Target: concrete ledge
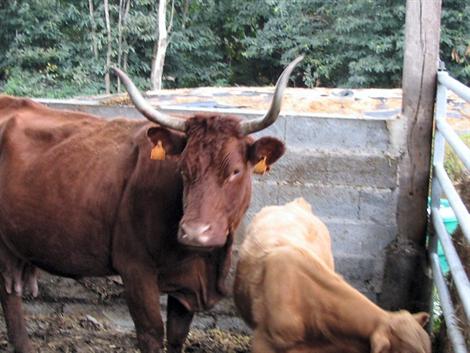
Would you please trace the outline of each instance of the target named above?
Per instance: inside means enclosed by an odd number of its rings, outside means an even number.
[[[249,119],[255,118],[264,115],[267,111],[264,109],[255,109],[247,107],[223,107],[219,105],[211,107],[204,107],[203,105],[189,106],[176,105],[170,103],[162,96],[159,101],[152,100],[151,104],[160,110],[171,114],[187,116],[197,113],[208,114],[235,115]],[[91,98],[54,99],[40,98],[34,98],[33,100],[43,104],[61,109],[77,110],[84,111],[91,113],[99,111],[98,107],[104,107],[103,112],[107,117],[119,115],[118,110],[135,109],[132,105],[121,104],[117,103],[112,104],[106,103],[106,99],[102,100],[93,97]],[[394,120],[398,112],[393,109],[379,110],[362,113],[358,112],[346,113],[311,112],[301,111],[297,109],[284,109],[282,115],[288,115],[306,118],[337,118],[347,120],[357,120],[357,119],[374,121],[375,120]],[[113,95],[110,95],[108,102],[113,102]],[[266,104],[270,101],[271,92],[267,98]],[[123,101],[118,98],[117,102]],[[171,101],[171,92],[169,96]]]
[[[379,119],[375,118],[344,116],[329,114],[303,114],[281,113],[280,117],[274,125],[254,135],[259,137],[269,135],[277,137],[283,140],[292,147],[300,147],[310,149],[320,148],[337,149],[339,145],[343,149],[362,149],[378,151],[386,151],[389,147],[390,142],[386,122],[395,118],[387,118]],[[37,99],[36,101],[41,102],[53,108],[79,111],[97,115],[106,119],[125,117],[132,119],[145,119],[133,106],[111,106],[101,105],[94,101],[66,100],[53,100]],[[265,112],[257,111],[251,112],[244,109],[231,110],[215,109],[186,109],[170,107],[161,107],[162,112],[183,116],[189,116],[198,113],[208,113],[232,115],[236,115],[242,118],[251,119],[258,117]]]
[[[295,116],[287,117],[288,123],[286,127],[286,134],[285,141],[290,147],[310,149],[325,148],[332,150],[340,149],[345,150],[386,151],[390,148],[390,139],[385,120],[347,119],[329,119],[294,117]]]

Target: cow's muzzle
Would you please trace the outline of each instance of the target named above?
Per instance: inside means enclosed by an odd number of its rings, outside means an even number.
[[[178,234],[178,241],[182,244],[188,246],[200,248],[206,248],[221,247],[225,245],[228,235],[228,231],[224,234],[218,234],[214,233],[210,224],[194,223],[182,222],[179,229]]]

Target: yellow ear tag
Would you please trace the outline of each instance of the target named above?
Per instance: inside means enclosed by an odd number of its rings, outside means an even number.
[[[166,156],[166,152],[162,144],[161,140],[158,140],[157,145],[154,146],[151,151],[151,159],[154,160],[165,160]]]
[[[267,157],[265,155],[254,167],[254,173],[260,174],[264,174],[267,171],[268,167],[267,163],[266,162]]]

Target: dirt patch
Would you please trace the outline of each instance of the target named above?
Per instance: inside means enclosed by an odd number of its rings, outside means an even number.
[[[42,353],[112,353],[138,353],[134,331],[121,331],[90,315],[27,315],[28,330],[35,349]],[[247,336],[217,329],[205,330],[192,329],[188,337],[184,352],[189,353],[217,353],[221,352],[230,353],[249,353],[250,338]],[[11,352],[11,348],[8,344],[4,325],[1,325],[0,352]]]
[[[78,281],[54,276],[41,272],[39,279],[39,296],[34,299],[29,295],[24,295],[24,310],[27,328],[35,350],[42,353],[105,353],[138,352],[134,326],[124,299],[122,282],[119,277],[84,279]],[[224,312],[216,317],[210,312],[196,314],[185,348],[185,353],[214,353],[218,352],[237,353],[249,352],[249,336],[240,333],[245,331],[238,327],[241,322],[230,308],[224,306]],[[0,352],[12,352],[12,347],[8,345],[5,323],[0,309]],[[163,316],[165,320],[166,296],[161,298]]]

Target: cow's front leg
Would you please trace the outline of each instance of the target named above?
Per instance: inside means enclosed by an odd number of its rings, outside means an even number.
[[[169,295],[168,297],[167,314],[167,353],[181,353],[182,351],[183,345],[186,339],[190,326],[194,314],[186,309],[177,299]]]
[[[136,329],[138,345],[142,353],[159,353],[163,351],[164,328],[160,310],[160,305],[159,298],[160,294],[157,281],[157,275],[154,269],[133,265],[135,266],[128,266],[125,270],[120,272],[125,288],[126,298],[131,316],[132,316]]]

